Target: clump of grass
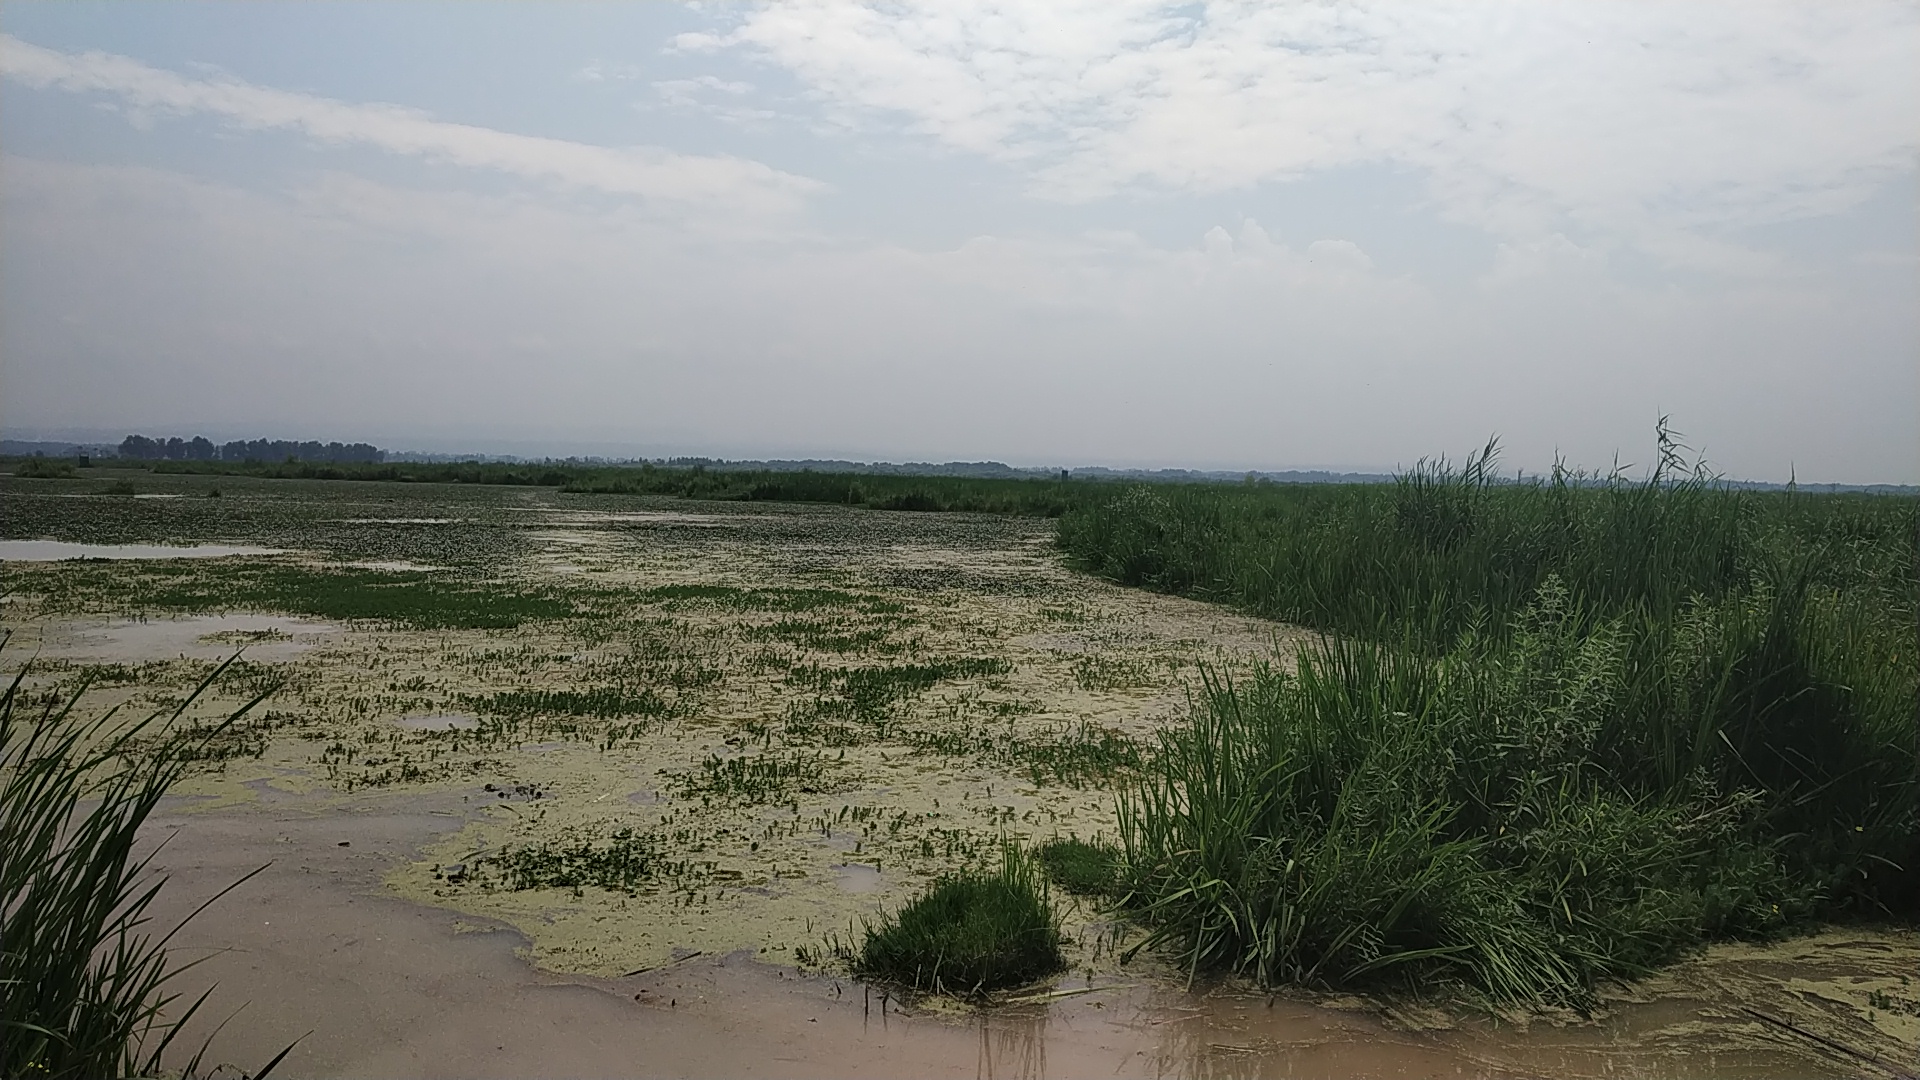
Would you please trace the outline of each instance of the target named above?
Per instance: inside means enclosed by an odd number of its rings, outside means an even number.
[[[603,844],[586,840],[569,843],[556,842],[510,847],[496,854],[476,858],[472,875],[488,886],[514,891],[535,889],[595,887],[611,891],[630,892],[667,871],[669,862],[658,839],[650,833],[624,828],[615,831]]]
[[[674,778],[675,791],[682,797],[753,805],[785,801],[795,794],[815,794],[827,791],[832,786],[827,774],[832,763],[824,754],[767,752],[723,758],[710,754],[696,770],[680,774]]]
[[[898,983],[920,991],[977,997],[993,991],[1029,984],[1064,968],[1057,920],[1045,882],[1030,855],[1011,843],[1003,845],[998,865],[943,876],[897,912],[868,927],[853,966],[858,974]]]
[[[1077,838],[1055,838],[1037,846],[1035,854],[1051,881],[1069,893],[1091,896],[1108,896],[1115,892],[1120,880],[1119,870],[1120,851],[1111,844],[1084,841]]]
[[[250,702],[224,724],[199,728],[185,738],[159,738],[184,709],[121,725],[113,712],[89,723],[71,717],[78,692],[62,706],[22,716],[19,693],[24,669],[0,701],[0,947],[0,1076],[90,1079],[95,1077],[161,1075],[161,1059],[185,1025],[206,1001],[209,991],[168,1016],[182,1000],[166,986],[190,965],[170,965],[166,946],[174,931],[154,937],[148,912],[164,881],[145,882],[153,855],[135,855],[137,833],[159,801],[210,741],[259,702]],[[204,1045],[185,1068],[189,1076],[198,1072]],[[256,1075],[265,1077],[285,1056],[285,1050]],[[188,699],[189,703],[219,675],[217,670]]]

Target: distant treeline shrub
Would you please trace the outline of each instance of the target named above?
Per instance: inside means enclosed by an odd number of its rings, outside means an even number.
[[[217,445],[200,435],[186,441],[176,436],[159,440],[131,433],[120,443],[118,456],[124,459],[150,461],[298,462],[317,463],[379,463],[385,458],[385,451],[366,443],[271,440],[239,440]]]
[[[827,503],[887,510],[963,512],[1056,517],[1096,492],[1112,489],[1111,482],[1038,478],[994,478],[888,475],[794,471],[553,464],[395,462],[326,464],[309,461],[227,461],[180,460],[155,463],[155,471],[277,478],[555,487],[569,493],[647,495],[716,500]]]
[[[1059,543],[1091,570],[1125,583],[1209,598],[1325,631],[1324,641],[1287,664],[1207,686],[1187,725],[1171,731],[1121,814],[1127,901],[1194,967],[1238,969],[1267,982],[1459,984],[1502,1000],[1581,1004],[1598,978],[1640,972],[1708,939],[1769,933],[1823,917],[1920,917],[1920,579],[1915,578],[1920,502],[1909,498],[1736,491],[1683,464],[1663,431],[1661,464],[1643,481],[1557,476],[1532,484],[1492,483],[1492,447],[1459,468],[1425,463],[1388,486],[1124,489],[1067,512]]]

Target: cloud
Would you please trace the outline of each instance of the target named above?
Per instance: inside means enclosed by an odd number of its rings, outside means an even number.
[[[132,117],[211,115],[243,130],[289,130],[330,145],[361,145],[444,164],[499,172],[613,195],[755,213],[778,213],[795,209],[807,196],[824,190],[822,183],[737,157],[688,155],[650,147],[616,148],[520,134],[438,120],[422,112],[381,104],[356,104],[258,86],[230,78],[194,78],[152,67],[130,58],[98,52],[71,54],[40,47],[0,34],[0,74],[29,87],[112,95]]]
[[[1863,268],[1847,280],[1630,283],[1601,278],[1597,254],[1563,239],[1509,246],[1509,274],[1443,293],[1408,277],[1364,271],[1357,247],[1338,241],[1289,243],[1244,220],[1166,246],[1131,234],[981,236],[941,251],[812,235],[718,235],[686,229],[635,204],[418,189],[333,173],[286,193],[229,186],[153,168],[86,166],[0,157],[0,226],[10,257],[0,264],[0,422],[193,429],[204,419],[399,445],[488,446],[505,439],[602,439],[655,453],[1012,460],[1033,464],[1150,463],[1233,467],[1384,466],[1471,448],[1498,430],[1515,465],[1544,469],[1557,447],[1578,464],[1604,466],[1618,448],[1636,460],[1660,411],[1672,412],[1735,475],[1870,480],[1911,480],[1920,464],[1910,267]]]
[[[725,31],[679,36],[681,51],[746,50],[794,73],[828,112],[849,123],[898,124],[951,148],[1027,166],[1036,194],[1076,202],[1126,191],[1219,192],[1354,165],[1392,164],[1424,170],[1437,205],[1450,216],[1509,236],[1539,236],[1568,227],[1613,233],[1669,261],[1730,269],[1746,256],[1698,240],[1698,234],[1844,210],[1914,165],[1920,134],[1913,121],[1912,57],[1920,53],[1920,7],[1909,3],[1567,3],[1155,3],[1103,0],[1044,5],[968,2],[899,6],[807,0],[749,9]]]

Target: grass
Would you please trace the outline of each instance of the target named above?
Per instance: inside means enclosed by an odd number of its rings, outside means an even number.
[[[1057,918],[1044,880],[1030,855],[1011,843],[1003,844],[997,864],[985,869],[958,872],[940,878],[897,912],[868,927],[853,966],[859,975],[897,983],[920,991],[978,997],[997,990],[1029,984],[1064,969]]]
[[[1120,881],[1120,852],[1112,845],[1067,838],[1056,838],[1038,845],[1034,853],[1051,881],[1067,892],[1079,895],[1102,897],[1113,895]]]
[[[170,964],[166,948],[173,932],[155,935],[148,912],[165,881],[147,878],[153,854],[135,854],[137,834],[159,801],[211,741],[259,702],[257,698],[220,725],[202,726],[179,738],[160,738],[186,708],[121,725],[113,712],[91,722],[71,716],[79,695],[30,715],[19,700],[23,669],[0,700],[0,984],[0,1076],[90,1079],[101,1076],[163,1076],[161,1059],[211,990],[186,1003],[167,986],[189,966]],[[186,1075],[197,1075],[205,1045],[186,1064]],[[285,1050],[256,1075],[265,1076],[287,1055]],[[188,704],[219,676],[217,670],[187,700]]]
[[[1707,941],[1774,934],[1824,918],[1920,918],[1920,682],[1915,663],[1917,505],[1913,499],[1731,491],[1679,461],[1677,444],[1663,431],[1661,465],[1644,481],[1491,483],[1491,450],[1460,468],[1425,464],[1389,487],[1302,490],[1134,490],[1062,520],[1061,544],[1092,568],[1123,581],[1222,600],[1328,632],[1318,647],[1232,683],[1210,676],[1187,725],[1168,731],[1121,805],[1122,872],[1130,906],[1192,970],[1235,970],[1270,984],[1450,986],[1495,1001],[1583,1006],[1598,980],[1638,975]]]

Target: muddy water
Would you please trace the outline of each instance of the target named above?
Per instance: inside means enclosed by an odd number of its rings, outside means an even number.
[[[110,560],[212,558],[281,554],[278,550],[269,548],[212,544],[189,545],[135,544],[92,544],[45,540],[0,540],[0,561],[42,562],[75,559],[106,559]]]
[[[1751,976],[1758,952],[1716,968],[1711,960],[1687,969],[1595,1025],[1514,1027],[1475,1022],[1434,1031],[1350,1001],[1345,1008],[1216,988],[1195,992],[1122,978],[1066,979],[1036,1000],[983,1011],[900,1003],[862,985],[761,964],[747,954],[693,955],[620,978],[541,973],[520,957],[527,940],[502,924],[398,900],[380,887],[387,873],[462,820],[469,806],[454,794],[337,800],[264,791],[260,802],[215,813],[186,813],[184,804],[155,819],[148,838],[166,837],[163,926],[256,865],[269,869],[204,913],[179,936],[179,957],[206,957],[175,987],[191,996],[216,983],[208,1025],[245,1006],[213,1043],[215,1060],[256,1066],[299,1037],[284,1072],[294,1076],[465,1077],[563,1076],[1384,1077],[1752,1077],[1889,1075],[1804,1042],[1780,1039],[1741,1023],[1714,984]],[[1920,947],[1895,935],[1876,942],[1912,961]]]
[[[122,662],[178,659],[222,659],[243,650],[248,659],[259,661],[287,660],[312,648],[340,629],[336,624],[290,616],[243,614],[146,619],[123,619],[59,623],[51,626],[21,628],[27,637],[16,646],[34,648],[45,659]]]

